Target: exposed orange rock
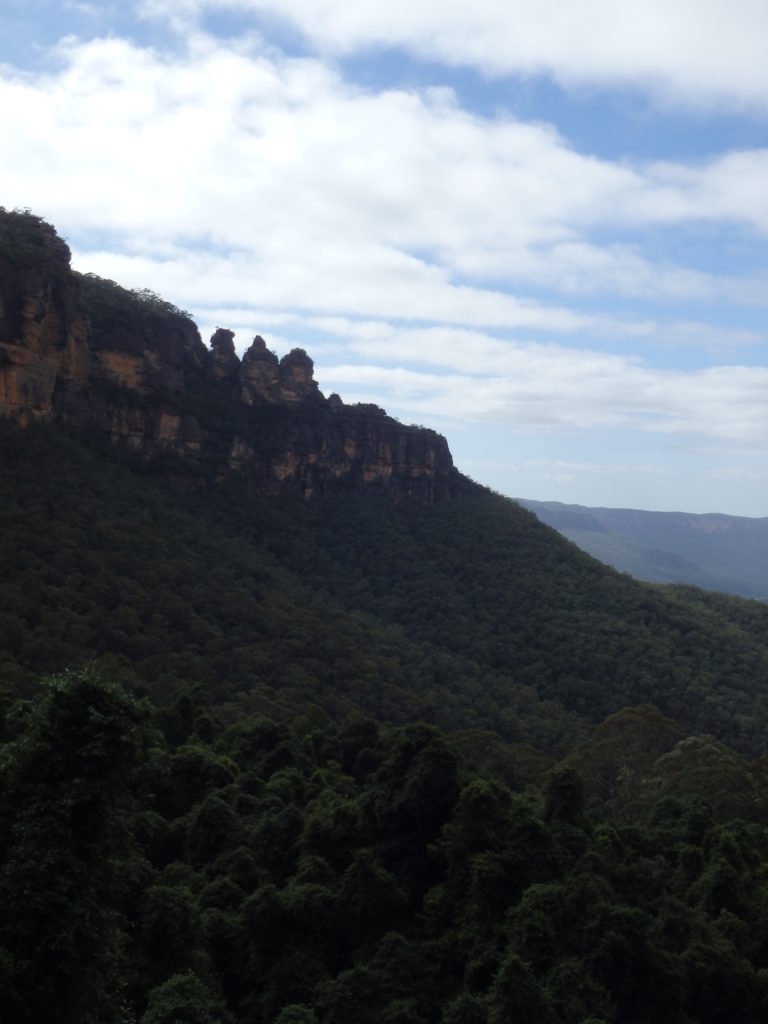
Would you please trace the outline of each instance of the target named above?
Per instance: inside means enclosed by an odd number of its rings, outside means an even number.
[[[101,351],[97,356],[99,372],[107,382],[139,392],[145,390],[145,378],[143,362],[142,358],[129,353],[116,351],[110,352]]]
[[[221,480],[237,474],[266,492],[292,491],[310,498],[335,488],[364,487],[401,497],[430,501],[450,496],[455,476],[446,440],[431,430],[404,426],[373,405],[346,406],[337,394],[325,399],[315,382],[311,357],[298,347],[279,360],[258,334],[240,361],[236,353],[232,331],[219,327],[206,348],[189,316],[148,292],[132,293],[111,282],[71,272],[69,249],[50,226],[30,215],[0,211],[0,413],[24,424],[41,417],[57,419],[107,438],[145,458],[164,457],[163,467],[180,476]]]
[[[279,401],[281,396],[280,381],[280,364],[276,355],[268,349],[263,338],[257,335],[243,357],[241,372],[242,385],[241,400],[249,405],[262,401],[275,402]]]

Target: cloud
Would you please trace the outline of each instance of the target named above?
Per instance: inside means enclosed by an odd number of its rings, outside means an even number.
[[[677,2],[552,4],[427,2],[338,4],[331,0],[238,3],[151,0],[156,23],[144,28],[154,47],[123,38],[65,39],[30,71],[0,67],[2,204],[31,208],[56,224],[72,246],[74,266],[138,287],[149,286],[196,315],[205,339],[218,324],[235,329],[240,352],[258,331],[281,354],[297,343],[311,351],[322,390],[379,403],[408,421],[450,424],[452,434],[476,440],[486,459],[543,452],[546,437],[567,465],[550,467],[551,476],[587,475],[584,466],[609,464],[591,443],[612,444],[614,461],[637,459],[638,490],[646,467],[703,454],[694,471],[671,470],[686,500],[696,472],[733,469],[734,491],[740,466],[763,465],[768,434],[768,369],[740,364],[764,360],[766,335],[754,310],[767,304],[765,238],[768,233],[768,147],[720,151],[715,128],[708,156],[673,160],[612,160],[581,151],[555,125],[521,120],[500,109],[490,117],[465,108],[451,88],[362,88],[346,78],[339,56],[393,46],[445,63],[428,75],[450,82],[449,64],[471,66],[487,75],[550,75],[568,87],[637,86],[666,102],[750,106],[764,116],[768,69],[762,54],[768,8],[761,5]],[[290,58],[269,44],[276,18],[305,33],[311,57]],[[202,26],[225,27],[237,6],[238,37],[214,39]],[[753,507],[764,508],[764,486],[753,480]],[[170,41],[165,31],[170,10],[180,34]],[[513,473],[502,489],[522,493]]]
[[[768,230],[768,151],[734,152],[701,164],[661,163],[631,166],[579,154],[550,126],[505,117],[485,118],[461,108],[449,90],[371,92],[356,88],[319,60],[291,60],[246,46],[234,50],[198,33],[185,51],[160,52],[116,38],[62,42],[54,69],[40,77],[4,70],[0,85],[4,130],[0,143],[6,204],[32,207],[72,233],[84,267],[136,283],[149,281],[180,304],[233,302],[370,316],[432,319],[476,325],[563,331],[601,329],[595,314],[525,296],[526,289],[547,286],[567,296],[601,294],[653,297],[761,296],[760,283],[729,279],[648,257],[635,239],[639,228],[665,231],[696,222],[736,237],[745,228],[757,234]]]
[[[693,371],[668,371],[648,366],[639,359],[578,348],[506,341],[476,332],[442,328],[410,330],[383,324],[363,324],[356,337],[354,325],[335,322],[327,326],[350,335],[349,349],[363,359],[363,364],[318,364],[318,375],[326,386],[351,400],[369,400],[373,393],[400,415],[426,415],[437,420],[504,423],[518,431],[531,432],[628,428],[645,433],[685,435],[730,444],[742,444],[764,452],[768,447],[768,369],[736,366],[710,367]]]
[[[630,240],[596,244],[585,238],[575,238],[549,245],[531,244],[507,251],[503,265],[507,276],[525,284],[556,290],[566,297],[613,295],[659,299],[689,299],[711,303],[727,301],[757,306],[768,306],[768,273],[759,270],[740,277],[734,274],[716,273],[678,264],[668,257],[652,259],[645,255],[640,244]],[[457,252],[454,267],[474,278],[492,279],[499,276],[498,253],[476,246]]]
[[[416,56],[452,65],[472,67],[486,76],[547,75],[567,86],[628,86],[643,89],[660,100],[691,106],[726,104],[765,110],[768,105],[768,68],[763,41],[768,37],[768,8],[759,0],[681,0],[645,0],[642,4],[619,0],[541,0],[534,5],[527,0],[476,0],[470,5],[464,0],[391,0],[385,6],[378,0],[182,0],[147,0],[142,9],[155,16],[177,16],[180,9],[189,17],[205,10],[240,10],[287,23],[321,52],[346,56],[372,47],[405,49]]]
[[[558,333],[600,327],[600,317],[585,315],[563,307],[522,300],[504,292],[452,283],[446,271],[391,248],[373,245],[318,245],[306,240],[296,250],[284,239],[267,240],[255,251],[225,255],[181,249],[172,256],[158,259],[153,254],[74,249],[73,264],[77,269],[117,280],[129,287],[139,287],[151,280],[154,290],[173,299],[178,305],[203,312],[211,306],[248,304],[255,310],[284,314],[288,311],[346,313],[384,318],[396,311],[403,319],[542,330]]]
[[[731,152],[712,159],[702,165],[659,162],[648,166],[646,179],[635,199],[631,213],[639,222],[648,217],[662,224],[667,219],[673,222],[729,220],[742,223],[763,234],[768,233],[768,198],[764,185],[768,172],[768,147],[749,151]]]
[[[688,434],[765,447],[767,370],[724,366],[675,372],[651,368],[640,359],[597,351],[603,345],[748,345],[763,340],[753,331],[665,317],[649,306],[609,313],[588,300],[602,293],[650,299],[755,297],[762,277],[739,279],[655,259],[643,246],[644,230],[677,231],[696,223],[735,240],[768,232],[768,150],[722,154],[702,162],[617,163],[576,152],[553,127],[503,116],[483,117],[462,108],[451,90],[360,90],[320,59],[289,59],[248,41],[234,49],[198,32],[185,49],[163,52],[116,38],[62,42],[50,70],[42,76],[2,69],[0,100],[4,129],[0,139],[6,205],[30,206],[70,234],[76,266],[137,286],[149,286],[212,323],[225,321],[251,336],[250,315],[276,327],[279,345],[289,345],[291,331],[332,326],[354,359],[317,359],[323,387],[382,399],[420,420],[436,417],[505,423],[522,430],[580,430],[629,426],[644,432]],[[555,289],[569,301],[538,294],[541,287]],[[458,6],[446,5],[446,19],[458,18]],[[542,344],[540,335],[558,338],[558,344]]]

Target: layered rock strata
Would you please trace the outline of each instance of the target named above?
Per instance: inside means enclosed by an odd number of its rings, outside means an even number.
[[[325,399],[314,380],[312,359],[300,348],[279,359],[258,335],[241,360],[236,355],[233,332],[219,328],[206,348],[191,318],[149,292],[129,292],[112,282],[71,271],[69,249],[50,225],[29,214],[0,211],[0,413],[24,425],[38,419],[57,420],[111,440],[181,478],[223,479],[236,473],[269,493],[296,492],[308,497],[336,490],[360,488],[383,491],[398,499],[438,500],[451,495],[456,477],[446,440],[434,431],[400,424],[373,405],[345,405],[337,394]]]

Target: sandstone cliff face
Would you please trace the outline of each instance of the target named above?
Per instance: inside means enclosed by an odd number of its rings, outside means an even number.
[[[397,499],[438,500],[450,496],[456,478],[445,438],[427,429],[403,426],[374,406],[346,406],[337,394],[325,399],[314,380],[312,359],[299,348],[279,360],[258,335],[241,361],[235,352],[233,332],[219,328],[206,348],[191,318],[149,292],[129,292],[112,282],[71,272],[69,249],[50,226],[30,215],[0,211],[0,413],[24,424],[40,418],[59,420],[128,448],[147,459],[162,459],[164,469],[178,477],[221,480],[235,473],[270,493],[295,492],[309,497],[335,490],[363,488],[384,492]]]
[[[25,422],[51,413],[55,388],[61,383],[86,381],[90,373],[90,355],[87,319],[79,308],[69,269],[69,249],[50,226],[34,218],[23,218],[6,215],[0,218],[0,405],[5,413]]]

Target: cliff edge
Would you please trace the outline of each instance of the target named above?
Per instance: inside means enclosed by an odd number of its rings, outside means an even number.
[[[345,405],[338,395],[323,396],[314,380],[312,359],[300,348],[279,359],[258,335],[241,360],[236,354],[232,331],[218,328],[207,348],[190,316],[148,291],[129,291],[111,281],[71,271],[69,248],[52,227],[33,214],[0,210],[0,414],[23,424],[47,418],[105,438],[159,464],[176,476],[221,480],[236,473],[269,493],[296,492],[308,497],[336,490],[365,488],[389,493],[394,499],[440,500],[451,496],[457,476],[445,438],[431,430],[401,424],[373,405]]]

